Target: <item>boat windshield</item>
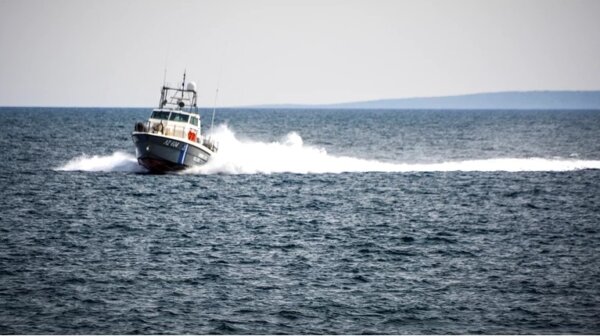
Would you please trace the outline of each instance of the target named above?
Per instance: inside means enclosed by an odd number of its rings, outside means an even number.
[[[156,119],[168,120],[169,118],[169,113],[171,112],[165,111],[153,111],[151,118]]]
[[[193,116],[192,116],[190,120],[190,124],[195,125],[193,126],[198,126],[198,118]]]
[[[169,120],[179,122],[186,122],[187,124],[189,117],[189,115],[182,114],[173,112],[170,117]]]

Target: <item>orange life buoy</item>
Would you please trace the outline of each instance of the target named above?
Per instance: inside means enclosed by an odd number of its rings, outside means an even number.
[[[188,133],[188,139],[191,141],[195,141],[196,139],[196,133],[194,131],[190,130]]]

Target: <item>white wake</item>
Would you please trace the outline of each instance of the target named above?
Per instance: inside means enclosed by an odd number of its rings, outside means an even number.
[[[147,170],[138,164],[135,156],[127,153],[120,152],[116,152],[107,156],[93,156],[81,155],[71,160],[61,167],[55,169],[59,171],[78,171],[101,172],[144,172]]]
[[[295,132],[289,133],[279,141],[272,142],[240,141],[226,125],[221,125],[215,129],[213,137],[217,139],[220,145],[219,151],[206,165],[189,169],[186,173],[202,174],[226,173],[230,174],[281,173],[314,173],[371,172],[437,172],[460,171],[506,171],[510,172],[533,171],[567,171],[583,169],[600,169],[600,160],[547,159],[543,158],[503,158],[420,164],[408,163],[391,163],[344,156],[336,156],[327,153],[325,149],[304,144],[301,137]]]
[[[505,171],[509,172],[558,171],[570,171],[584,169],[600,169],[600,160],[553,159],[541,158],[506,158],[480,159],[421,164],[409,163],[394,163],[328,154],[325,149],[304,144],[302,138],[296,132],[291,132],[278,141],[266,142],[238,139],[233,131],[225,125],[216,127],[212,137],[219,142],[219,150],[206,165],[187,169],[183,174],[259,174],[287,173],[310,174],[352,172],[448,172],[452,171],[481,172]],[[56,170],[69,171],[98,171],[145,172],[144,168],[138,165],[133,155],[120,152],[116,152],[108,156],[78,156]]]

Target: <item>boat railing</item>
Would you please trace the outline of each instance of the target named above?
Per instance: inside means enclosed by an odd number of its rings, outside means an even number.
[[[203,139],[202,144],[206,147],[210,149],[214,152],[218,151],[218,142],[214,141],[211,137],[203,137]]]
[[[202,136],[192,132],[191,133],[189,127],[174,125],[166,123],[166,124],[147,121],[145,122],[139,122],[135,124],[134,130],[138,132],[145,132],[153,134],[160,134],[194,141],[214,151],[218,150],[218,143],[211,138]],[[189,134],[193,133],[193,136]]]

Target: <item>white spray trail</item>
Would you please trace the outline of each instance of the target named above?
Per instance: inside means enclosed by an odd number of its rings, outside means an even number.
[[[582,169],[600,169],[600,161],[533,158],[520,159],[516,158],[505,158],[459,161],[423,164],[390,163],[344,156],[336,156],[328,154],[325,149],[304,144],[301,137],[295,132],[291,132],[279,141],[271,142],[243,141],[237,139],[234,133],[225,125],[219,125],[212,136],[220,143],[220,149],[205,166],[190,168],[186,173],[201,174],[226,173],[230,174],[281,173],[316,173],[369,172],[436,172],[459,171],[506,171],[510,172],[531,171],[568,171]]]
[[[584,169],[600,169],[600,160],[549,159],[543,158],[501,158],[420,164],[392,163],[328,154],[325,149],[304,144],[302,138],[295,132],[289,133],[279,141],[265,142],[239,139],[225,124],[216,127],[211,136],[219,142],[219,150],[205,165],[184,170],[183,174],[258,174],[288,173],[309,174],[354,172],[439,172],[460,171],[473,172],[477,171],[486,172],[502,171],[513,172],[538,171],[570,171]],[[55,169],[60,171],[145,172],[146,170],[137,164],[136,158],[131,154],[119,152],[106,156],[90,156],[82,155],[71,160],[63,166]]]
[[[189,173],[211,174],[216,173],[243,174],[268,173],[332,173],[370,171],[392,171],[395,165],[372,161],[349,157],[337,157],[328,154],[324,149],[310,146],[304,144],[301,137],[295,132],[291,132],[279,141],[271,142],[243,141],[238,140],[235,135],[227,126],[221,125],[215,129],[213,136],[219,143],[219,150],[206,165],[188,170]]]
[[[59,171],[79,171],[102,172],[146,172],[146,169],[139,165],[135,157],[127,153],[120,152],[116,152],[107,156],[93,156],[81,155],[71,160],[62,166],[55,169]]]

